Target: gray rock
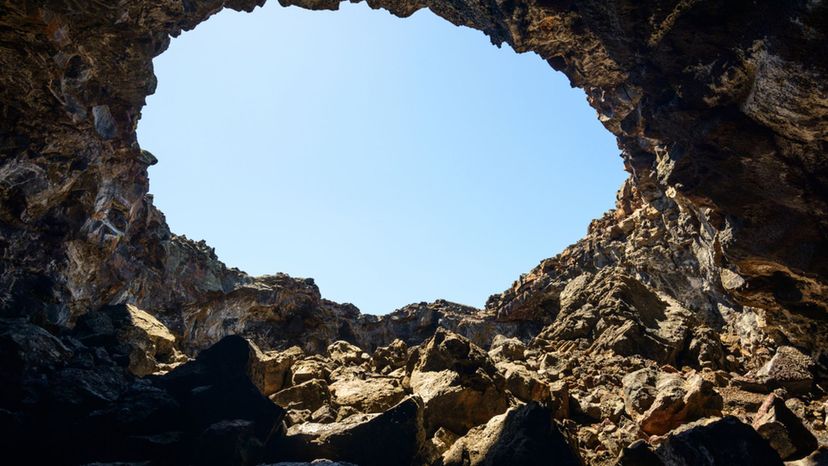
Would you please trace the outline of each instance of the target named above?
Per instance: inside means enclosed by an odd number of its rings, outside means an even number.
[[[112,139],[116,137],[118,133],[117,126],[108,105],[97,105],[92,108],[92,111],[95,129],[100,136],[105,139]]]

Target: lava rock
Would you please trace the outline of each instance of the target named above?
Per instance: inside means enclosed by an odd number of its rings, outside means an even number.
[[[439,329],[432,338],[420,350],[417,357],[409,361],[410,371],[408,377],[410,389],[423,399],[426,431],[430,435],[440,427],[446,428],[461,436],[472,427],[486,422],[493,416],[504,412],[509,406],[509,399],[505,389],[505,382],[485,352],[464,337]]]
[[[727,417],[707,422],[702,421],[684,426],[681,430],[668,436],[657,449],[656,453],[666,466],[782,466],[783,463],[774,449],[750,426],[733,417]]]
[[[381,414],[359,414],[338,422],[326,424],[305,423],[292,426],[274,454],[273,459],[279,461],[309,461],[320,458],[356,463],[361,466],[414,465],[418,464],[425,445],[425,437],[422,421],[422,402],[417,396],[408,398],[397,405]]]
[[[448,466],[495,466],[508,464],[531,465],[563,465],[580,466],[581,462],[570,446],[566,438],[557,427],[551,410],[535,403],[509,409],[506,413],[494,417],[484,425],[474,428],[454,443],[450,449],[443,455],[443,465]]]
[[[796,349],[789,346],[780,346],[772,358],[756,372],[756,377],[770,388],[783,388],[792,393],[807,393],[813,386],[813,360]]]
[[[817,448],[818,442],[815,437],[802,422],[802,420],[787,407],[783,399],[774,394],[770,394],[754,417],[753,426],[762,437],[766,439],[769,443],[778,453],[781,458],[786,461],[799,459],[809,454]]]

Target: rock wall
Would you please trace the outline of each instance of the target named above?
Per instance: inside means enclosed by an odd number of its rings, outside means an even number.
[[[570,280],[588,273],[622,274],[689,311],[696,320],[716,329],[750,321],[758,334],[749,337],[793,344],[817,355],[824,337],[826,304],[826,163],[823,156],[828,129],[824,52],[827,7],[821,2],[789,2],[784,5],[729,2],[727,6],[695,1],[665,2],[370,2],[401,17],[425,7],[452,22],[483,30],[495,44],[507,43],[519,52],[534,51],[585,90],[602,123],[618,137],[630,178],[619,191],[618,209],[592,224],[588,237],[556,258],[544,261],[503,294],[490,300],[483,315],[495,315],[498,322],[532,321],[531,328],[551,322],[560,310],[559,295]],[[0,62],[6,70],[0,96],[2,165],[0,169],[0,243],[4,258],[0,272],[0,304],[4,315],[26,315],[45,325],[70,325],[77,316],[104,305],[128,302],[153,312],[196,349],[234,332],[261,333],[258,324],[284,324],[294,336],[319,333],[320,346],[337,338],[353,339],[378,325],[352,308],[323,301],[312,283],[283,276],[255,278],[221,264],[208,246],[173,235],[148,194],[147,168],[156,158],[139,148],[134,131],[145,99],[156,87],[151,60],[168,46],[170,39],[225,7],[251,12],[260,1],[181,1],[82,6],[73,2],[7,2],[2,6]],[[296,2],[309,9],[337,9],[338,1]]]

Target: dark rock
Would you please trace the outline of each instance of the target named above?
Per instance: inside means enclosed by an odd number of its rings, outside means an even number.
[[[287,437],[279,446],[279,450],[274,459],[285,461],[309,461],[319,458],[323,458],[354,463],[361,466],[414,465],[418,464],[425,440],[422,421],[422,402],[416,397],[410,397],[382,414],[353,416],[343,421],[327,424],[301,424],[290,428]]]
[[[195,456],[193,464],[206,466],[243,465],[258,465],[263,452],[263,445],[260,439],[256,436],[254,424],[250,421],[238,420],[224,420],[211,425],[202,433],[196,445]]]
[[[679,432],[669,435],[657,449],[656,453],[666,466],[782,466],[783,463],[776,452],[753,428],[733,417],[726,417],[708,423],[700,422],[686,426]]]
[[[250,380],[247,373],[252,351],[246,340],[237,336],[226,337],[216,344],[204,351],[194,360],[179,367],[157,379],[158,385],[169,391],[183,407],[190,430],[201,431],[218,422],[225,420],[242,420],[251,421],[257,437],[261,439],[268,439],[279,430],[285,411],[267,399]]]
[[[114,139],[117,135],[117,126],[108,105],[97,105],[92,108],[92,112],[93,116],[95,129],[102,138],[107,139]]]
[[[493,418],[485,425],[477,427],[455,442],[443,456],[443,465],[448,466],[495,466],[508,464],[533,465],[566,465],[579,466],[581,462],[553,420],[552,411],[535,403],[530,403],[510,410]]]
[[[781,458],[787,461],[799,459],[809,454],[817,448],[818,442],[814,435],[803,424],[802,420],[787,407],[783,399],[774,394],[770,394],[754,416],[753,426],[757,431],[778,453]]]
[[[638,440],[623,449],[615,465],[618,466],[664,466],[664,464],[644,440]]]
[[[748,378],[757,390],[783,389],[809,399],[826,378],[824,351],[828,341],[828,261],[826,171],[828,64],[824,50],[828,27],[825,2],[697,2],[615,1],[461,2],[374,0],[370,4],[404,18],[425,7],[456,25],[473,27],[520,52],[534,52],[585,92],[601,123],[616,136],[629,178],[621,186],[614,209],[591,223],[584,238],[526,273],[480,309],[440,300],[410,305],[382,317],[362,315],[354,306],[324,300],[314,282],[281,274],[253,277],[222,264],[211,247],[173,234],[149,193],[148,158],[137,144],[135,128],[147,96],[156,89],[152,61],[178,35],[193,28],[224,7],[251,12],[262,0],[155,2],[137,0],[109,8],[77,1],[5,2],[0,9],[0,64],[6,72],[0,79],[0,317],[21,319],[16,330],[0,332],[0,417],[4,422],[3,450],[31,452],[30,462],[47,464],[127,460],[95,453],[102,449],[89,439],[106,438],[115,450],[191,464],[193,445],[206,428],[243,417],[262,441],[280,416],[245,380],[244,363],[198,360],[165,377],[149,376],[163,394],[134,394],[136,377],[123,368],[154,374],[154,362],[142,359],[101,321],[81,323],[82,315],[112,303],[129,302],[153,314],[192,356],[231,334],[252,338],[266,352],[299,346],[308,353],[323,354],[331,343],[342,340],[368,353],[397,339],[412,347],[430,340],[439,327],[447,329],[486,349],[498,334],[527,341],[524,367],[573,394],[574,418],[569,426],[592,446],[579,449],[587,461],[606,464],[639,433],[617,408],[623,375],[667,363],[679,370],[722,369],[735,384],[751,369],[771,361]],[[431,427],[462,431],[484,423],[513,403],[495,366],[455,337],[442,348],[419,351],[405,372],[407,390],[421,391]],[[666,442],[679,457],[745,465],[755,458],[747,433],[738,431],[730,444],[715,443],[698,425]],[[692,398],[644,394],[629,411],[646,413],[649,432],[664,432],[708,411],[684,412]],[[296,367],[291,381],[331,380],[336,367],[319,360],[317,367]],[[140,416],[115,416],[120,406],[145,406],[160,430],[144,433]],[[328,0],[283,0],[308,9],[335,8],[339,3]],[[696,393],[716,401],[705,384]],[[495,221],[508,222],[513,212],[503,212]],[[347,405],[339,415],[360,415]]]

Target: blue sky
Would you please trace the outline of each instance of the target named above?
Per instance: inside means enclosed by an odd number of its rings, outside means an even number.
[[[209,242],[224,262],[255,275],[279,272],[315,278],[325,298],[356,304],[365,313],[383,314],[409,303],[441,298],[481,307],[490,294],[501,292],[523,273],[583,236],[590,220],[613,207],[616,190],[625,177],[614,138],[599,124],[582,91],[570,88],[567,79],[534,54],[517,54],[507,46],[497,49],[481,32],[456,27],[424,10],[404,20],[362,4],[343,4],[340,12],[312,12],[271,2],[251,14],[225,11],[177,39],[154,63],[159,82],[156,94],[149,97],[138,130],[140,144],[161,160],[150,169],[150,190],[174,232]]]

